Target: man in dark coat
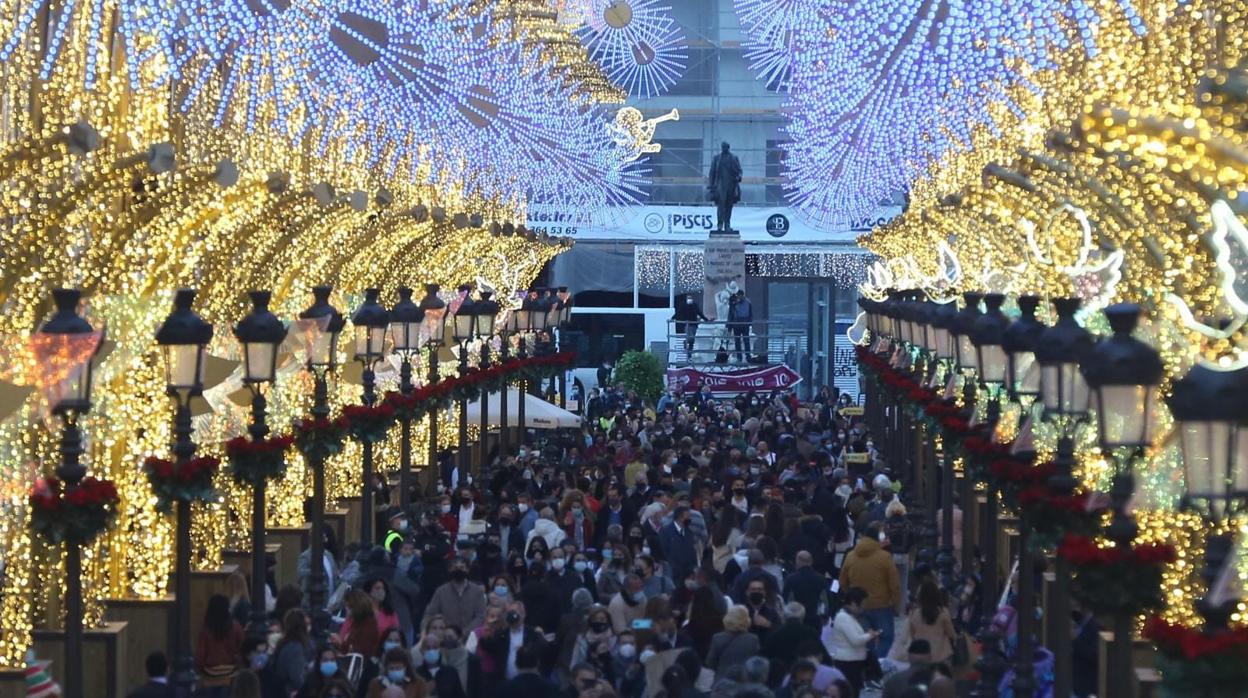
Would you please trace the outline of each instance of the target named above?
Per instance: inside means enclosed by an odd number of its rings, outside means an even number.
[[[697,565],[697,555],[696,548],[687,526],[692,515],[688,506],[677,506],[673,514],[672,521],[661,529],[659,535],[660,546],[664,557],[671,567],[673,579],[679,583],[684,581]]]
[[[717,211],[717,231],[731,231],[731,217],[733,205],[741,200],[740,186],[742,170],[739,158],[730,152],[730,145],[724,141],[721,146],[721,153],[715,156],[712,161],[708,181],[708,198],[716,203]]]
[[[813,568],[813,557],[810,552],[803,550],[796,553],[795,560],[797,569],[784,579],[784,594],[786,601],[801,603],[805,610],[804,621],[809,627],[820,628],[819,609],[825,599],[830,583],[827,577]]]
[[[684,335],[684,343],[688,360],[692,363],[693,358],[692,352],[700,321],[705,322],[710,320],[702,312],[700,307],[695,303],[692,294],[686,294],[678,300],[674,315],[676,333]]]

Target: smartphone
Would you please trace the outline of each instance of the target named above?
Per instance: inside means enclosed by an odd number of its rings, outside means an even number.
[[[633,630],[648,630],[652,628],[652,620],[647,618],[634,619],[631,626]]]

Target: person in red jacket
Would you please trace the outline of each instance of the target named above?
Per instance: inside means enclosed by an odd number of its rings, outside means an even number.
[[[195,649],[195,669],[200,678],[199,685],[201,689],[227,689],[240,667],[242,645],[244,640],[243,627],[231,617],[229,599],[223,595],[215,594],[209,599]]]

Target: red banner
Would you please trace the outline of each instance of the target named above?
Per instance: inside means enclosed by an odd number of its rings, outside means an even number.
[[[741,369],[726,371],[704,371],[692,368],[676,368],[667,370],[667,383],[669,388],[674,389],[678,387],[687,392],[695,391],[704,383],[708,384],[714,393],[729,393],[733,394],[751,391],[767,392],[792,388],[802,380],[800,375],[784,364],[766,367]]]

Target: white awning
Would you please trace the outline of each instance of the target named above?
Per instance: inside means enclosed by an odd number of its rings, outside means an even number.
[[[542,429],[577,428],[582,424],[579,416],[535,396],[525,394],[525,426],[529,428]],[[519,425],[519,406],[520,390],[507,390],[507,426],[514,427]],[[490,426],[499,426],[501,419],[500,393],[493,393],[488,396],[488,422]],[[480,424],[480,401],[470,402],[467,409],[469,423]]]

